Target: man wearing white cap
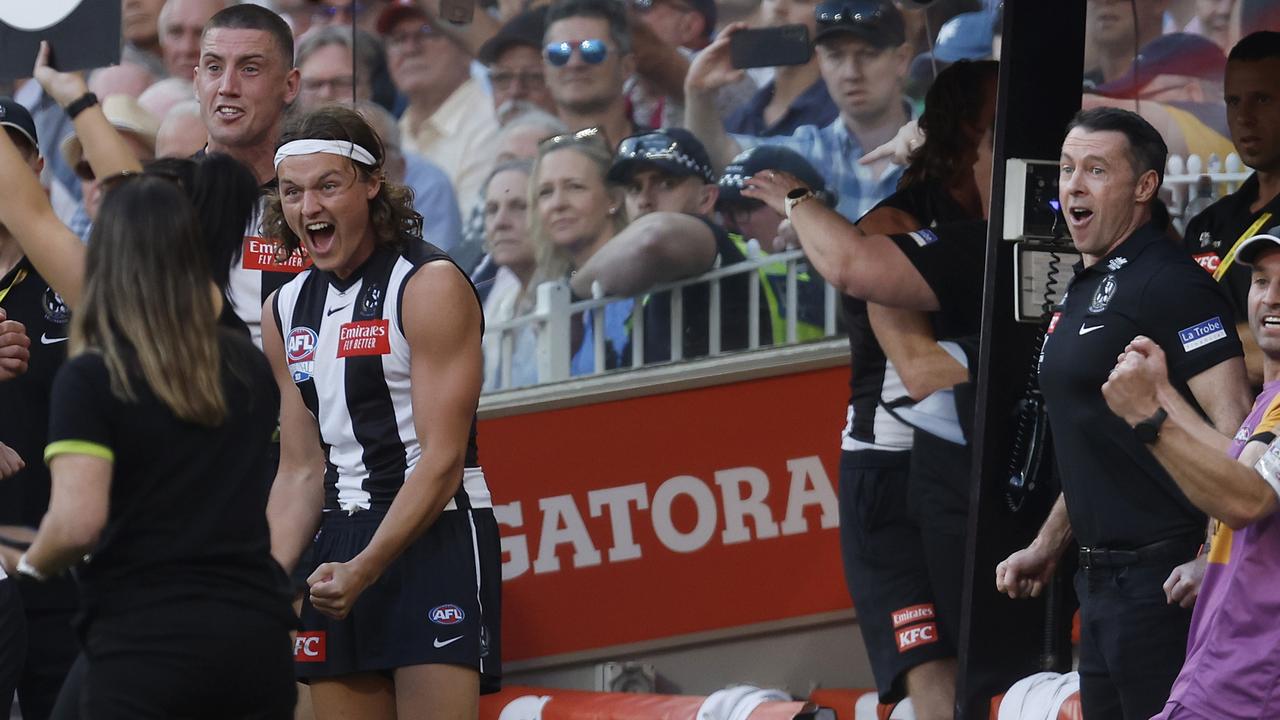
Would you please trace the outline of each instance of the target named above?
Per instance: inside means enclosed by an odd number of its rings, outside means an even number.
[[[1280,226],[1246,240],[1236,251],[1235,262],[1251,270],[1247,305],[1249,327],[1263,355],[1264,389],[1224,455],[1213,431],[1170,385],[1164,351],[1149,338],[1138,336],[1130,344],[1102,390],[1110,408],[1132,426],[1160,413],[1169,416],[1148,447],[1190,500],[1212,517],[1214,532],[1206,546],[1208,562],[1192,618],[1186,661],[1157,720],[1199,720],[1232,716],[1275,717],[1280,711],[1280,702],[1271,691],[1280,676],[1275,650],[1280,641],[1280,631],[1273,619],[1280,610],[1280,522],[1274,514],[1280,503],[1280,364]]]

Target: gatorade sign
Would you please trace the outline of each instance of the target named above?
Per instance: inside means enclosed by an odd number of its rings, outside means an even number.
[[[510,662],[585,653],[604,656],[643,644],[678,644],[694,638],[776,623],[796,624],[850,609],[843,577],[838,527],[839,427],[844,414],[849,369],[844,366],[486,419],[478,427],[484,464],[500,529],[503,589],[503,659]],[[936,640],[933,630],[921,626],[933,608],[903,607],[901,644],[916,645]]]
[[[0,80],[10,80],[30,76],[40,40],[48,40],[53,50],[53,65],[61,70],[80,70],[116,64],[120,61],[122,8],[119,2],[91,2],[87,0],[2,0],[0,4]]]

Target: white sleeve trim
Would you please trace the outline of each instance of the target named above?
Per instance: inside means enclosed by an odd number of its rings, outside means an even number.
[[[1280,437],[1272,441],[1254,466],[1255,470],[1280,498]]]

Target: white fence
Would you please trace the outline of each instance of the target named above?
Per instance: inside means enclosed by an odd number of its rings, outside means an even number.
[[[805,256],[799,249],[765,255],[754,240],[748,242],[748,259],[691,278],[656,286],[646,293],[630,298],[638,307],[645,297],[670,293],[670,315],[669,319],[671,360],[677,361],[685,358],[685,312],[682,289],[701,284],[708,285],[708,356],[723,355],[722,284],[725,279],[744,274],[751,276],[747,286],[747,350],[774,345],[773,336],[762,337],[761,316],[764,288],[758,279],[761,269],[785,268],[785,285],[777,303],[782,315],[784,343],[796,343],[799,335],[800,273],[808,271]],[[593,298],[572,302],[568,285],[562,282],[543,284],[537,288],[534,311],[511,320],[488,324],[486,333],[500,333],[499,389],[511,387],[513,353],[517,334],[532,331],[536,337],[536,363],[538,382],[543,383],[569,379],[574,319],[591,310],[594,367],[589,374],[606,373],[605,306],[629,299],[604,296],[597,285]],[[644,353],[646,328],[645,312],[633,312],[629,325],[630,369],[646,365]],[[822,333],[824,337],[835,335],[837,329],[836,292],[829,284],[823,283]]]
[[[1196,186],[1202,177],[1207,176],[1210,180],[1214,199],[1236,190],[1251,173],[1236,154],[1232,153],[1222,160],[1215,153],[1205,158],[1193,154],[1185,158],[1178,155],[1170,156],[1167,162],[1164,181],[1164,195],[1173,221],[1180,234],[1189,218],[1186,211],[1188,204],[1195,198]]]
[[[632,312],[629,331],[630,361],[627,368],[606,369],[605,307],[628,298],[606,297],[596,288],[593,298],[573,302],[567,283],[546,283],[536,289],[536,304],[532,312],[507,321],[488,324],[487,332],[501,334],[498,389],[511,389],[512,367],[516,335],[526,332],[534,332],[538,384],[569,379],[573,344],[573,323],[586,311],[591,311],[594,368],[587,375],[644,367],[645,312]],[[764,291],[757,275],[764,268],[785,265],[785,288],[777,302],[783,313],[784,345],[798,342],[800,298],[799,275],[807,262],[800,249],[766,255],[754,240],[748,244],[748,259],[676,282],[656,286],[647,293],[630,298],[638,305],[645,296],[670,293],[670,344],[672,361],[684,359],[684,314],[681,289],[702,284],[709,285],[708,356],[723,355],[722,301],[721,285],[726,278],[749,273],[755,281],[748,283],[748,350],[775,345],[772,337],[761,338],[760,308]],[[1168,161],[1163,190],[1172,218],[1180,233],[1187,218],[1183,216],[1202,176],[1210,177],[1215,198],[1236,190],[1250,172],[1233,152],[1224,159],[1171,156]],[[822,337],[832,337],[837,332],[836,291],[824,282]]]

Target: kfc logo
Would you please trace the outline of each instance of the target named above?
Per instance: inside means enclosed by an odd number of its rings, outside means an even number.
[[[295,641],[294,658],[295,662],[324,662],[326,658],[326,639],[324,631],[298,633]]]
[[[899,652],[904,653],[916,647],[937,642],[938,634],[936,623],[932,622],[913,626],[898,630],[895,634]]]

